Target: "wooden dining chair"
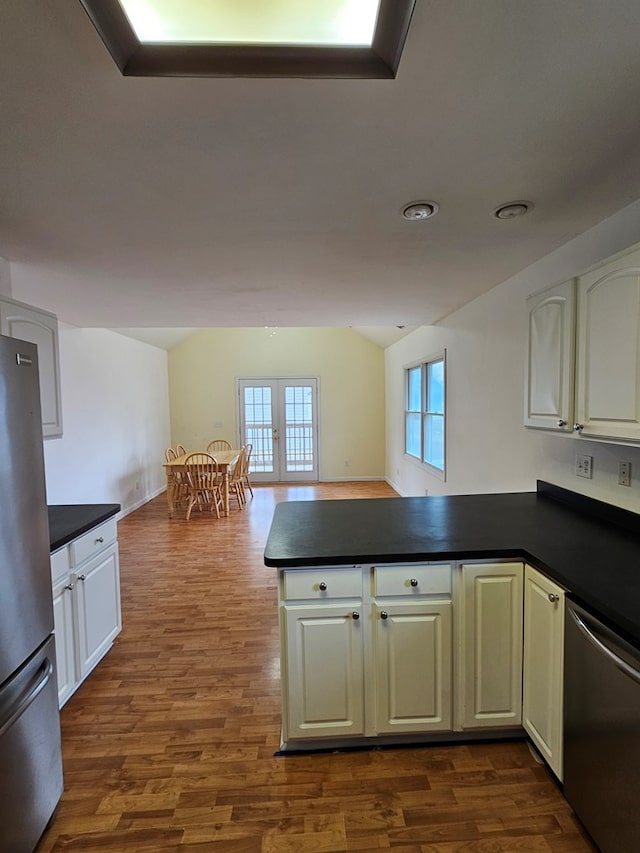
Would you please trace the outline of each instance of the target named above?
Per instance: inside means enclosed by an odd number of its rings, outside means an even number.
[[[250,442],[244,446],[243,469],[241,476],[243,487],[244,490],[249,489],[252,499],[253,497],[253,491],[250,479],[250,462],[252,450],[252,444]]]
[[[246,502],[243,483],[243,476],[245,449],[243,446],[240,451],[238,457],[229,474],[228,486],[229,498],[235,497],[238,505],[238,509],[242,509]]]
[[[175,460],[176,459],[178,454],[175,451],[172,447],[168,447],[165,451],[165,458],[166,462],[170,462]]]
[[[211,512],[215,511],[217,518],[220,518],[220,511],[223,507],[222,478],[217,462],[210,454],[201,452],[189,453],[185,460],[186,485],[188,494],[186,520],[190,519],[192,511],[195,505],[201,510],[207,506]]]
[[[232,450],[232,445],[226,440],[218,439],[210,442],[207,447],[207,453],[211,454],[215,454],[215,450]]]
[[[181,444],[177,444],[175,450],[177,456],[181,456],[186,454],[187,451],[186,451],[185,447]]]

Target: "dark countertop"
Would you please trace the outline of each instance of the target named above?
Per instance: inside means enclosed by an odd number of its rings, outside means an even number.
[[[55,551],[92,528],[118,513],[121,508],[120,504],[84,504],[80,505],[48,505],[50,540],[50,552]]]
[[[640,646],[640,516],[581,496],[550,485],[539,482],[537,492],[482,495],[285,502],[277,505],[265,550],[265,564],[275,568],[432,560],[521,558],[543,571],[635,644]]]

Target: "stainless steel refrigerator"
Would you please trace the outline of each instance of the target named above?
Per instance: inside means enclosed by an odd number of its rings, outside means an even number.
[[[36,345],[0,335],[0,853],[31,853],[51,818],[62,793],[62,764],[54,646],[52,595],[38,371]]]

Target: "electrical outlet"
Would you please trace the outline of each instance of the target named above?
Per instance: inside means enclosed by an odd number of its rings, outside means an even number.
[[[593,473],[592,475],[593,462],[593,457],[585,454],[577,454],[575,461],[575,472],[576,476],[592,479]]]
[[[625,486],[631,486],[631,462],[618,462],[618,484]]]

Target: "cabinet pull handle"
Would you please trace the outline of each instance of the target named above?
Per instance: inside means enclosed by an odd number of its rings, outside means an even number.
[[[84,582],[86,580],[86,576],[87,575],[83,574],[79,576],[78,577],[79,580]]]
[[[355,621],[359,620],[360,616],[359,612],[357,611],[353,611],[352,613],[352,617]]]
[[[105,542],[103,537],[100,537],[95,540],[96,544]]]
[[[418,581],[416,578],[412,578],[411,577],[410,582],[411,587],[415,587],[414,588],[418,586]]]
[[[72,583],[68,583],[70,584],[65,585],[64,589],[67,590],[73,590],[74,586],[74,584]]]
[[[324,581],[319,583],[319,589],[322,591],[326,591],[327,589],[327,585]]]
[[[567,425],[567,421],[561,418],[557,420],[557,426],[561,428],[565,427]]]
[[[585,425],[575,422],[573,427],[574,431],[579,432],[583,430],[583,426]]]
[[[383,620],[387,620],[388,618],[388,612],[384,610],[383,609],[380,613],[380,618]]]
[[[559,601],[560,596],[558,594],[552,593],[548,593],[548,598],[551,603],[555,603]]]

